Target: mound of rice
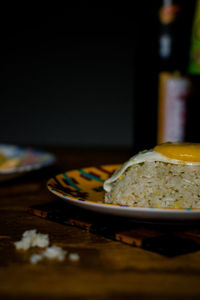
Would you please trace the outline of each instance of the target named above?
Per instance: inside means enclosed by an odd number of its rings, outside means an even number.
[[[131,166],[120,176],[116,182],[114,182],[111,191],[105,193],[105,202],[109,203],[132,206],[143,207],[172,208],[200,208],[200,165],[179,165],[163,162],[156,161],[154,162],[149,162],[139,163]]]

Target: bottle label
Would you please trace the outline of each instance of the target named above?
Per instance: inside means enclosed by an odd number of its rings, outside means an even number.
[[[193,25],[191,41],[190,55],[189,68],[189,73],[192,74],[200,74],[200,0],[198,0],[195,12]]]
[[[171,4],[166,3],[160,8],[159,13],[159,19],[162,24],[168,24],[174,22],[176,20],[177,16],[181,9],[181,6],[177,5],[171,3]]]
[[[180,76],[176,76],[170,73],[164,72],[160,74],[159,82],[160,81],[159,99],[158,118],[158,144],[170,141],[173,142],[180,142],[184,141],[185,135],[186,113],[186,102],[188,95],[190,91],[190,83],[189,79]]]
[[[161,28],[163,29],[167,25],[174,23],[178,20],[179,15],[182,8],[180,5],[175,4],[170,1],[162,1],[164,2],[163,4],[159,10],[159,20],[162,25]],[[172,47],[173,42],[171,33],[166,31],[167,30],[163,30],[160,34],[158,42],[159,52],[159,56],[164,59],[168,59],[171,55]]]

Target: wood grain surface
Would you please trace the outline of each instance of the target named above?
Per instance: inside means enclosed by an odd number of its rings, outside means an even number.
[[[56,201],[56,197],[47,190],[46,183],[50,177],[67,170],[94,165],[120,163],[127,159],[131,154],[130,150],[102,149],[47,148],[57,156],[57,162],[53,167],[33,172],[21,177],[8,181],[0,183],[0,299],[200,299],[200,268],[199,233],[198,226],[192,229],[185,227],[184,232],[180,231],[172,238],[162,240],[159,236],[155,243],[155,248],[165,243],[165,249],[173,249],[173,244],[182,243],[179,248],[189,247],[187,253],[177,253],[177,255],[169,256],[140,246],[134,247],[122,242],[113,240],[105,235],[93,233],[89,230],[53,221],[33,215],[27,210],[31,207],[40,207]],[[70,253],[78,253],[81,259],[77,262],[70,261],[68,255],[64,262],[49,261],[44,260],[35,265],[30,264],[29,260],[32,253],[39,251],[38,249],[31,249],[27,251],[17,251],[14,246],[14,242],[20,239],[24,230],[35,229],[42,233],[48,233],[52,244],[62,247]],[[141,234],[149,233],[152,229],[147,225]],[[194,240],[193,249],[190,240]],[[127,235],[124,230],[123,237]]]

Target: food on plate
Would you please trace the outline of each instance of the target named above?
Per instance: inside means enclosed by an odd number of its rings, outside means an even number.
[[[0,171],[3,170],[7,170],[14,169],[19,166],[20,162],[20,159],[15,157],[11,158],[7,157],[1,152],[0,153]]]
[[[2,152],[0,152],[0,167],[2,163],[3,164],[6,160],[5,154],[4,156]]]
[[[104,182],[105,198],[105,203],[142,207],[171,208],[200,208],[200,144],[196,143],[172,143],[168,142],[155,146],[153,149],[140,152],[123,164],[121,168],[116,171],[109,179]]]

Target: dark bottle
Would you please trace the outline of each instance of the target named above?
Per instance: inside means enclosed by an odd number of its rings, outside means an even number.
[[[157,138],[157,143],[161,143],[169,141],[174,142],[181,142],[186,140],[187,106],[187,104],[191,88],[191,83],[190,79],[187,75],[187,70],[189,55],[189,47],[193,10],[193,5],[191,5],[190,1],[176,0],[163,0],[159,9],[159,24],[158,47],[158,71],[158,115]]]
[[[199,122],[200,116],[199,111],[200,113],[200,1],[197,0],[196,3],[193,21],[192,34],[191,32],[190,55],[189,66],[188,71],[191,79],[192,85],[192,91],[190,95],[190,98],[188,102],[188,121],[186,135],[187,133],[187,141],[194,142],[200,142],[200,127]]]
[[[165,107],[167,87],[168,87],[168,98],[174,99],[173,93],[178,92],[175,98],[181,98],[186,97],[189,87],[189,82],[186,75],[189,53],[189,45],[191,29],[191,23],[195,2],[186,0],[164,0],[160,1],[148,1],[148,7],[141,9],[142,13],[138,17],[138,26],[136,39],[135,66],[135,82],[134,89],[135,93],[134,120],[134,149],[139,150],[150,148],[160,141],[167,141],[163,138],[164,134],[163,130],[166,125],[162,122],[167,118],[169,114]],[[170,123],[172,133],[177,126],[184,127],[185,125],[180,122]],[[178,115],[184,115],[185,103],[182,111],[178,108]],[[174,141],[184,139],[185,131],[181,138],[175,137]],[[176,120],[176,114],[172,117]]]

